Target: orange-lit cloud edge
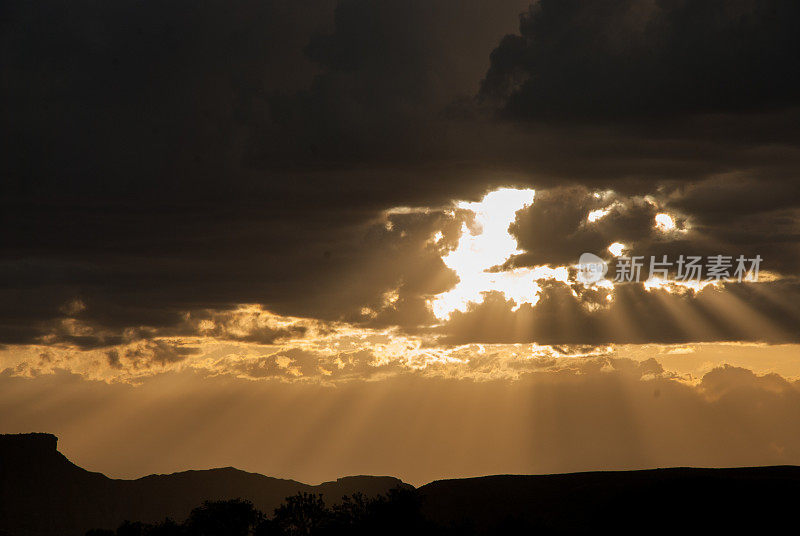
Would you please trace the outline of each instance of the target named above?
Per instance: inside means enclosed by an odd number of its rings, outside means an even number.
[[[0,348],[0,371],[9,376],[33,377],[64,370],[95,381],[138,383],[157,374],[186,370],[209,376],[225,375],[248,380],[333,384],[348,381],[374,381],[405,374],[478,380],[516,380],[528,372],[574,369],[577,363],[593,361],[603,364],[622,359],[645,361],[654,358],[668,369],[659,373],[677,381],[695,383],[707,372],[723,364],[742,366],[760,374],[775,373],[787,378],[800,378],[800,365],[794,357],[800,345],[727,340],[688,342],[677,344],[539,344],[535,342],[454,344],[445,333],[452,316],[471,314],[490,294],[511,311],[536,308],[544,282],[565,286],[577,299],[579,290],[599,294],[599,299],[581,304],[590,314],[614,302],[618,286],[608,278],[591,284],[577,282],[575,265],[530,267],[509,265],[515,256],[523,254],[509,229],[520,212],[535,203],[535,190],[503,188],[488,193],[478,202],[457,201],[450,207],[395,208],[385,212],[383,225],[391,231],[393,215],[438,210],[460,223],[460,235],[448,244],[441,229],[428,238],[431,245],[440,248],[442,261],[458,278],[452,287],[424,299],[433,321],[409,331],[400,326],[371,327],[368,322],[332,321],[278,315],[257,304],[242,304],[230,310],[185,311],[183,328],[162,334],[142,326],[128,330],[120,343],[86,350],[64,342],[57,334],[43,338],[40,344]],[[658,208],[658,201],[649,196],[626,199],[607,190],[591,194],[603,206],[586,213],[585,226],[595,225],[616,210],[625,210],[625,203],[646,203]],[[719,291],[723,283],[677,283],[651,278],[640,283],[643,290],[670,296]],[[73,315],[86,307],[78,298],[63,306],[64,318],[57,327],[58,332],[75,338],[96,333]],[[691,233],[691,222],[671,213],[657,212],[652,228],[667,238]],[[400,287],[386,289],[381,304],[362,307],[362,318],[368,320],[397,307]],[[740,303],[737,321],[767,332],[779,330]],[[609,260],[628,252],[627,244],[611,242],[604,253]],[[761,282],[774,281],[780,277],[762,270]],[[719,307],[738,306],[730,299]]]

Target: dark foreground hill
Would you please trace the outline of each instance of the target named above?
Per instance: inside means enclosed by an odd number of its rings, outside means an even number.
[[[125,519],[155,523],[169,516],[179,521],[203,501],[245,498],[267,515],[287,497],[301,493],[321,493],[328,504],[358,491],[370,497],[400,486],[414,494],[413,507],[403,506],[403,515],[427,520],[412,531],[417,535],[585,534],[611,531],[622,534],[725,533],[776,533],[796,530],[796,504],[800,493],[800,468],[787,466],[728,469],[698,469],[686,468],[532,476],[507,475],[433,482],[416,489],[390,477],[351,477],[315,486],[226,468],[150,476],[135,480],[116,480],[78,468],[56,450],[56,437],[48,434],[0,435],[0,536],[58,536],[81,535],[89,528],[115,528]],[[387,522],[377,519],[377,528],[351,534],[405,534],[402,521],[387,517]]]
[[[593,534],[602,532],[629,534],[771,534],[797,530],[798,501],[800,497],[800,467],[792,466],[719,469],[678,468],[631,471],[614,471],[532,476],[493,476],[465,479],[436,481],[419,488],[424,514],[439,526],[455,528],[454,534]]]
[[[322,493],[327,502],[359,491],[371,497],[398,486],[408,486],[397,479],[389,477],[355,476],[313,486],[290,480],[279,479],[229,468],[182,472],[166,475],[153,475],[134,480],[111,479],[99,473],[87,471],[73,464],[57,450],[57,438],[49,434],[20,434],[16,435],[0,435],[0,536],[5,532],[14,536],[57,536],[82,535],[90,528],[115,528],[124,520],[154,522],[169,517],[181,520],[196,506],[206,500],[247,499],[263,512],[270,512],[287,497],[301,492]]]

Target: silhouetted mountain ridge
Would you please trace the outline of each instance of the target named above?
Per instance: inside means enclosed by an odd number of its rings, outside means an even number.
[[[408,485],[393,477],[357,476],[344,478],[314,486],[292,480],[280,479],[243,471],[230,467],[151,475],[134,480],[113,479],[78,467],[57,451],[57,437],[50,434],[0,434],[0,529],[15,535],[82,535],[90,528],[102,527],[115,528],[125,519],[149,522],[159,521],[167,517],[182,520],[196,506],[207,500],[219,500],[237,498],[247,499],[263,511],[268,512],[275,508],[287,497],[301,492],[322,493],[326,501],[337,501],[343,496],[357,491],[373,496],[395,487]]]
[[[638,534],[645,532],[658,534],[709,531],[733,531],[737,534],[746,529],[763,533],[769,527],[779,527],[784,523],[795,523],[796,498],[800,492],[800,466],[770,466],[738,468],[672,468],[630,471],[606,471],[529,476],[525,475],[503,475],[435,481],[418,488],[426,515],[442,527],[465,526],[480,534],[496,534],[499,527],[513,527],[512,534],[519,530],[533,530],[548,534],[584,534],[604,529]]]
[[[800,493],[800,467],[784,466],[720,469],[675,468],[632,471],[612,471],[530,476],[504,475],[435,481],[416,489],[392,477],[353,476],[315,486],[243,471],[231,467],[148,476],[135,480],[116,480],[78,467],[57,451],[57,437],[47,434],[0,435],[0,536],[59,536],[82,535],[90,528],[115,528],[125,519],[155,523],[168,517],[181,521],[195,507],[207,500],[247,499],[268,516],[287,497],[302,493],[321,493],[329,504],[359,491],[371,497],[399,486],[413,491],[416,511],[425,519],[424,531],[416,531],[419,535],[584,534],[611,530],[622,534],[694,532],[771,533],[786,525],[794,526],[795,499]],[[388,519],[380,522],[388,528],[398,523]]]

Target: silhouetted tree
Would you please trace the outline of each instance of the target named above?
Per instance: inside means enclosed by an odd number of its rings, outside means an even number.
[[[358,492],[350,496],[344,496],[341,503],[335,504],[332,508],[332,517],[334,525],[339,529],[355,529],[367,523],[370,516],[373,501],[369,500],[363,493]]]
[[[193,509],[184,525],[187,536],[247,536],[251,534],[264,518],[263,514],[253,506],[251,502],[239,499],[224,501],[205,501],[202,506]]]
[[[416,490],[401,488],[390,489],[386,496],[380,495],[369,503],[367,518],[360,523],[360,527],[364,527],[367,531],[361,530],[361,533],[368,533],[377,530],[386,535],[415,534],[424,534],[430,529],[429,524],[422,514],[420,497]]]
[[[167,518],[163,522],[155,524],[150,524],[126,521],[121,524],[115,532],[110,530],[100,529],[92,529],[87,532],[85,536],[183,536],[185,533],[183,525],[177,524],[174,520]]]
[[[273,517],[270,524],[264,526],[262,533],[267,536],[277,535],[288,536],[309,536],[313,534],[318,534],[332,522],[332,513],[326,507],[321,494],[300,493],[286,499],[284,503],[275,509]]]
[[[143,523],[139,522],[131,522],[126,520],[116,531],[116,536],[142,536],[146,534],[146,530],[148,530],[149,526]]]
[[[343,497],[340,503],[327,507],[320,494],[301,493],[287,498],[274,512],[272,517],[268,518],[248,501],[240,499],[224,501],[207,501],[193,510],[185,522],[179,525],[170,518],[159,524],[149,524],[125,521],[116,531],[94,530],[87,532],[87,536],[318,536],[405,535],[423,536],[427,534],[437,533],[421,513],[419,496],[416,491],[398,488],[389,491],[388,495],[369,498],[360,493]]]
[[[173,519],[167,518],[164,522],[155,525],[149,526],[145,532],[146,536],[183,536],[185,533],[184,526],[176,523]]]

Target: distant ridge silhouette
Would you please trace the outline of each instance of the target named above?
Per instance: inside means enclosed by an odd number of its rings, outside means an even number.
[[[0,536],[5,532],[14,536],[57,536],[83,535],[88,529],[99,527],[115,528],[124,520],[154,522],[169,517],[180,520],[186,517],[192,509],[206,500],[241,498],[249,500],[262,511],[271,511],[287,497],[301,492],[322,493],[326,501],[335,501],[346,495],[359,491],[368,496],[374,496],[395,487],[412,487],[393,477],[351,476],[314,486],[291,480],[273,478],[228,467],[215,469],[187,471],[164,475],[152,475],[134,480],[111,479],[100,473],[87,471],[75,465],[57,450],[57,437],[51,434],[0,434]]]
[[[712,469],[708,468],[675,468],[628,471],[607,471],[530,476],[506,475],[435,481],[419,488],[425,515],[443,527],[464,527],[464,534],[595,534],[604,531],[614,534],[775,534],[797,526],[797,501],[800,496],[800,466],[770,466],[760,467]]]
[[[779,528],[796,526],[796,505],[800,492],[800,466],[778,466],[723,469],[672,468],[635,471],[613,471],[531,476],[505,475],[434,481],[413,491],[431,534],[463,535],[548,534],[586,534],[612,530],[619,534],[734,533],[775,533]],[[359,491],[371,497],[397,487],[414,488],[393,477],[350,476],[316,486],[225,468],[149,476],[134,480],[117,480],[77,467],[57,450],[57,438],[49,434],[0,435],[0,536],[62,536],[83,535],[90,528],[114,529],[124,520],[158,522],[168,516],[181,522],[193,508],[208,500],[247,499],[267,515],[288,497],[301,493],[321,493],[328,503]]]

